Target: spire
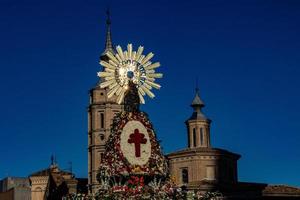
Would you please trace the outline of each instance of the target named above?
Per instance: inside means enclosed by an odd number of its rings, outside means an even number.
[[[51,163],[50,167],[51,169],[54,168],[58,166],[57,163],[55,154],[52,154],[51,157]]]
[[[197,106],[201,107],[201,108],[205,106],[204,102],[201,100],[199,93],[199,89],[200,88],[196,87],[196,94],[192,102],[191,106],[193,107],[197,107]]]
[[[200,98],[199,92],[198,81],[198,76],[196,79],[196,90],[195,88],[196,94],[193,101],[191,105],[192,107],[196,106],[200,106],[201,108],[205,106],[203,102]]]
[[[52,153],[51,158],[51,166],[54,165],[54,155]]]
[[[111,33],[111,24],[110,11],[111,10],[107,9],[106,14],[107,14],[106,25],[106,35],[105,48],[103,53],[101,54],[100,59],[101,60],[103,60],[107,59],[106,53],[109,52],[115,53],[113,47]]]
[[[203,114],[201,110],[205,105],[203,101],[201,99],[199,93],[199,89],[200,88],[196,87],[196,93],[191,105],[192,108],[193,106],[194,111],[190,119],[207,119],[205,115]]]

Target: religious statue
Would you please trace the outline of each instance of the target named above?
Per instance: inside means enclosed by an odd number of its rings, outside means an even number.
[[[155,95],[150,91],[154,88],[159,89],[161,86],[154,81],[162,77],[161,73],[154,72],[160,65],[159,61],[154,63],[150,61],[154,54],[149,52],[146,56],[142,54],[144,48],[140,46],[137,51],[132,51],[132,44],[128,44],[127,51],[123,51],[121,47],[117,46],[115,54],[108,52],[109,61],[101,61],[100,64],[104,67],[104,71],[98,73],[98,76],[104,79],[100,87],[109,89],[108,98],[117,95],[117,102],[124,105],[124,111],[118,114],[114,117],[110,135],[106,143],[105,152],[101,159],[101,163],[98,175],[98,179],[100,183],[99,195],[119,195],[118,198],[128,197],[133,199],[142,195],[148,195],[160,192],[160,195],[171,195],[172,187],[168,169],[167,161],[163,154],[152,125],[148,118],[147,114],[139,109],[140,103],[145,104],[144,96],[147,94],[152,99]]]

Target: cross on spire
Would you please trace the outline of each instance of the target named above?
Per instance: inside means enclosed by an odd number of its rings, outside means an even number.
[[[51,158],[51,165],[54,165],[54,155],[52,153]]]
[[[196,93],[191,105],[192,108],[193,106],[194,111],[190,119],[198,119],[203,118],[201,119],[206,119],[206,116],[203,114],[201,109],[205,106],[205,105],[201,98],[200,97],[198,83],[195,90],[196,92],[194,93]]]
[[[106,24],[109,25],[111,24],[110,13],[109,7],[106,11],[107,17]]]
[[[107,9],[106,14],[107,15],[106,22],[106,38],[104,52],[101,54],[100,59],[101,60],[106,60],[107,58],[106,53],[109,52],[114,53],[113,44],[112,44],[111,27],[111,20],[110,11],[111,10]]]
[[[136,157],[140,157],[141,155],[141,144],[146,144],[147,140],[148,139],[144,138],[145,136],[142,132],[141,134],[137,128],[136,130],[135,128],[134,133],[130,134],[128,141],[129,144],[134,143],[135,147],[135,155]]]

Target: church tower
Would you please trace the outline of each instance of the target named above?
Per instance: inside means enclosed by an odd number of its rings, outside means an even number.
[[[90,102],[88,108],[88,175],[89,193],[95,193],[99,184],[96,178],[97,173],[99,168],[101,164],[101,158],[105,149],[105,144],[108,138],[110,131],[112,120],[115,114],[123,110],[123,106],[116,103],[116,98],[114,95],[110,100],[107,96],[107,89],[100,88],[101,79],[99,79],[97,85],[89,91]],[[114,53],[112,41],[111,36],[111,22],[109,13],[107,10],[106,31],[106,39],[104,52],[100,56],[100,60],[108,61],[106,54],[108,52]]]
[[[202,112],[202,108],[205,106],[199,95],[199,89],[196,87],[196,93],[191,105],[193,112],[190,118],[186,121],[188,146],[184,149],[173,152],[167,155],[169,162],[170,172],[173,177],[175,177],[175,182],[180,186],[185,186],[189,189],[193,190],[194,189],[207,191],[207,188],[215,188],[218,184],[225,185],[237,183],[237,162],[240,157],[241,156],[223,149],[212,147],[210,137],[210,128],[211,120],[206,117]]]
[[[210,126],[211,120],[209,119],[203,114],[201,109],[205,106],[199,95],[199,90],[200,89],[196,88],[196,94],[192,102],[191,107],[193,107],[194,111],[192,115],[186,122],[188,138],[188,148],[192,148],[203,147],[208,148],[211,146],[210,143]]]

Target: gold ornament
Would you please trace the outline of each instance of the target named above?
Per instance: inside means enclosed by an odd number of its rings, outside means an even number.
[[[154,54],[150,53],[146,55],[142,55],[144,47],[140,46],[137,51],[132,51],[132,44],[127,44],[127,51],[123,51],[121,47],[119,46],[116,47],[117,53],[115,54],[108,52],[107,53],[109,60],[108,62],[102,60],[100,63],[104,68],[104,72],[98,72],[98,76],[106,80],[100,84],[100,88],[108,88],[108,99],[115,95],[117,96],[117,103],[121,104],[124,98],[125,93],[128,88],[128,85],[131,80],[135,84],[138,89],[139,99],[140,97],[140,103],[144,104],[145,101],[143,96],[147,95],[152,98],[156,96],[151,92],[152,88],[160,89],[161,86],[155,82],[155,78],[162,78],[163,75],[160,73],[156,73],[155,69],[159,67],[161,63],[157,62],[153,63],[150,61]]]

